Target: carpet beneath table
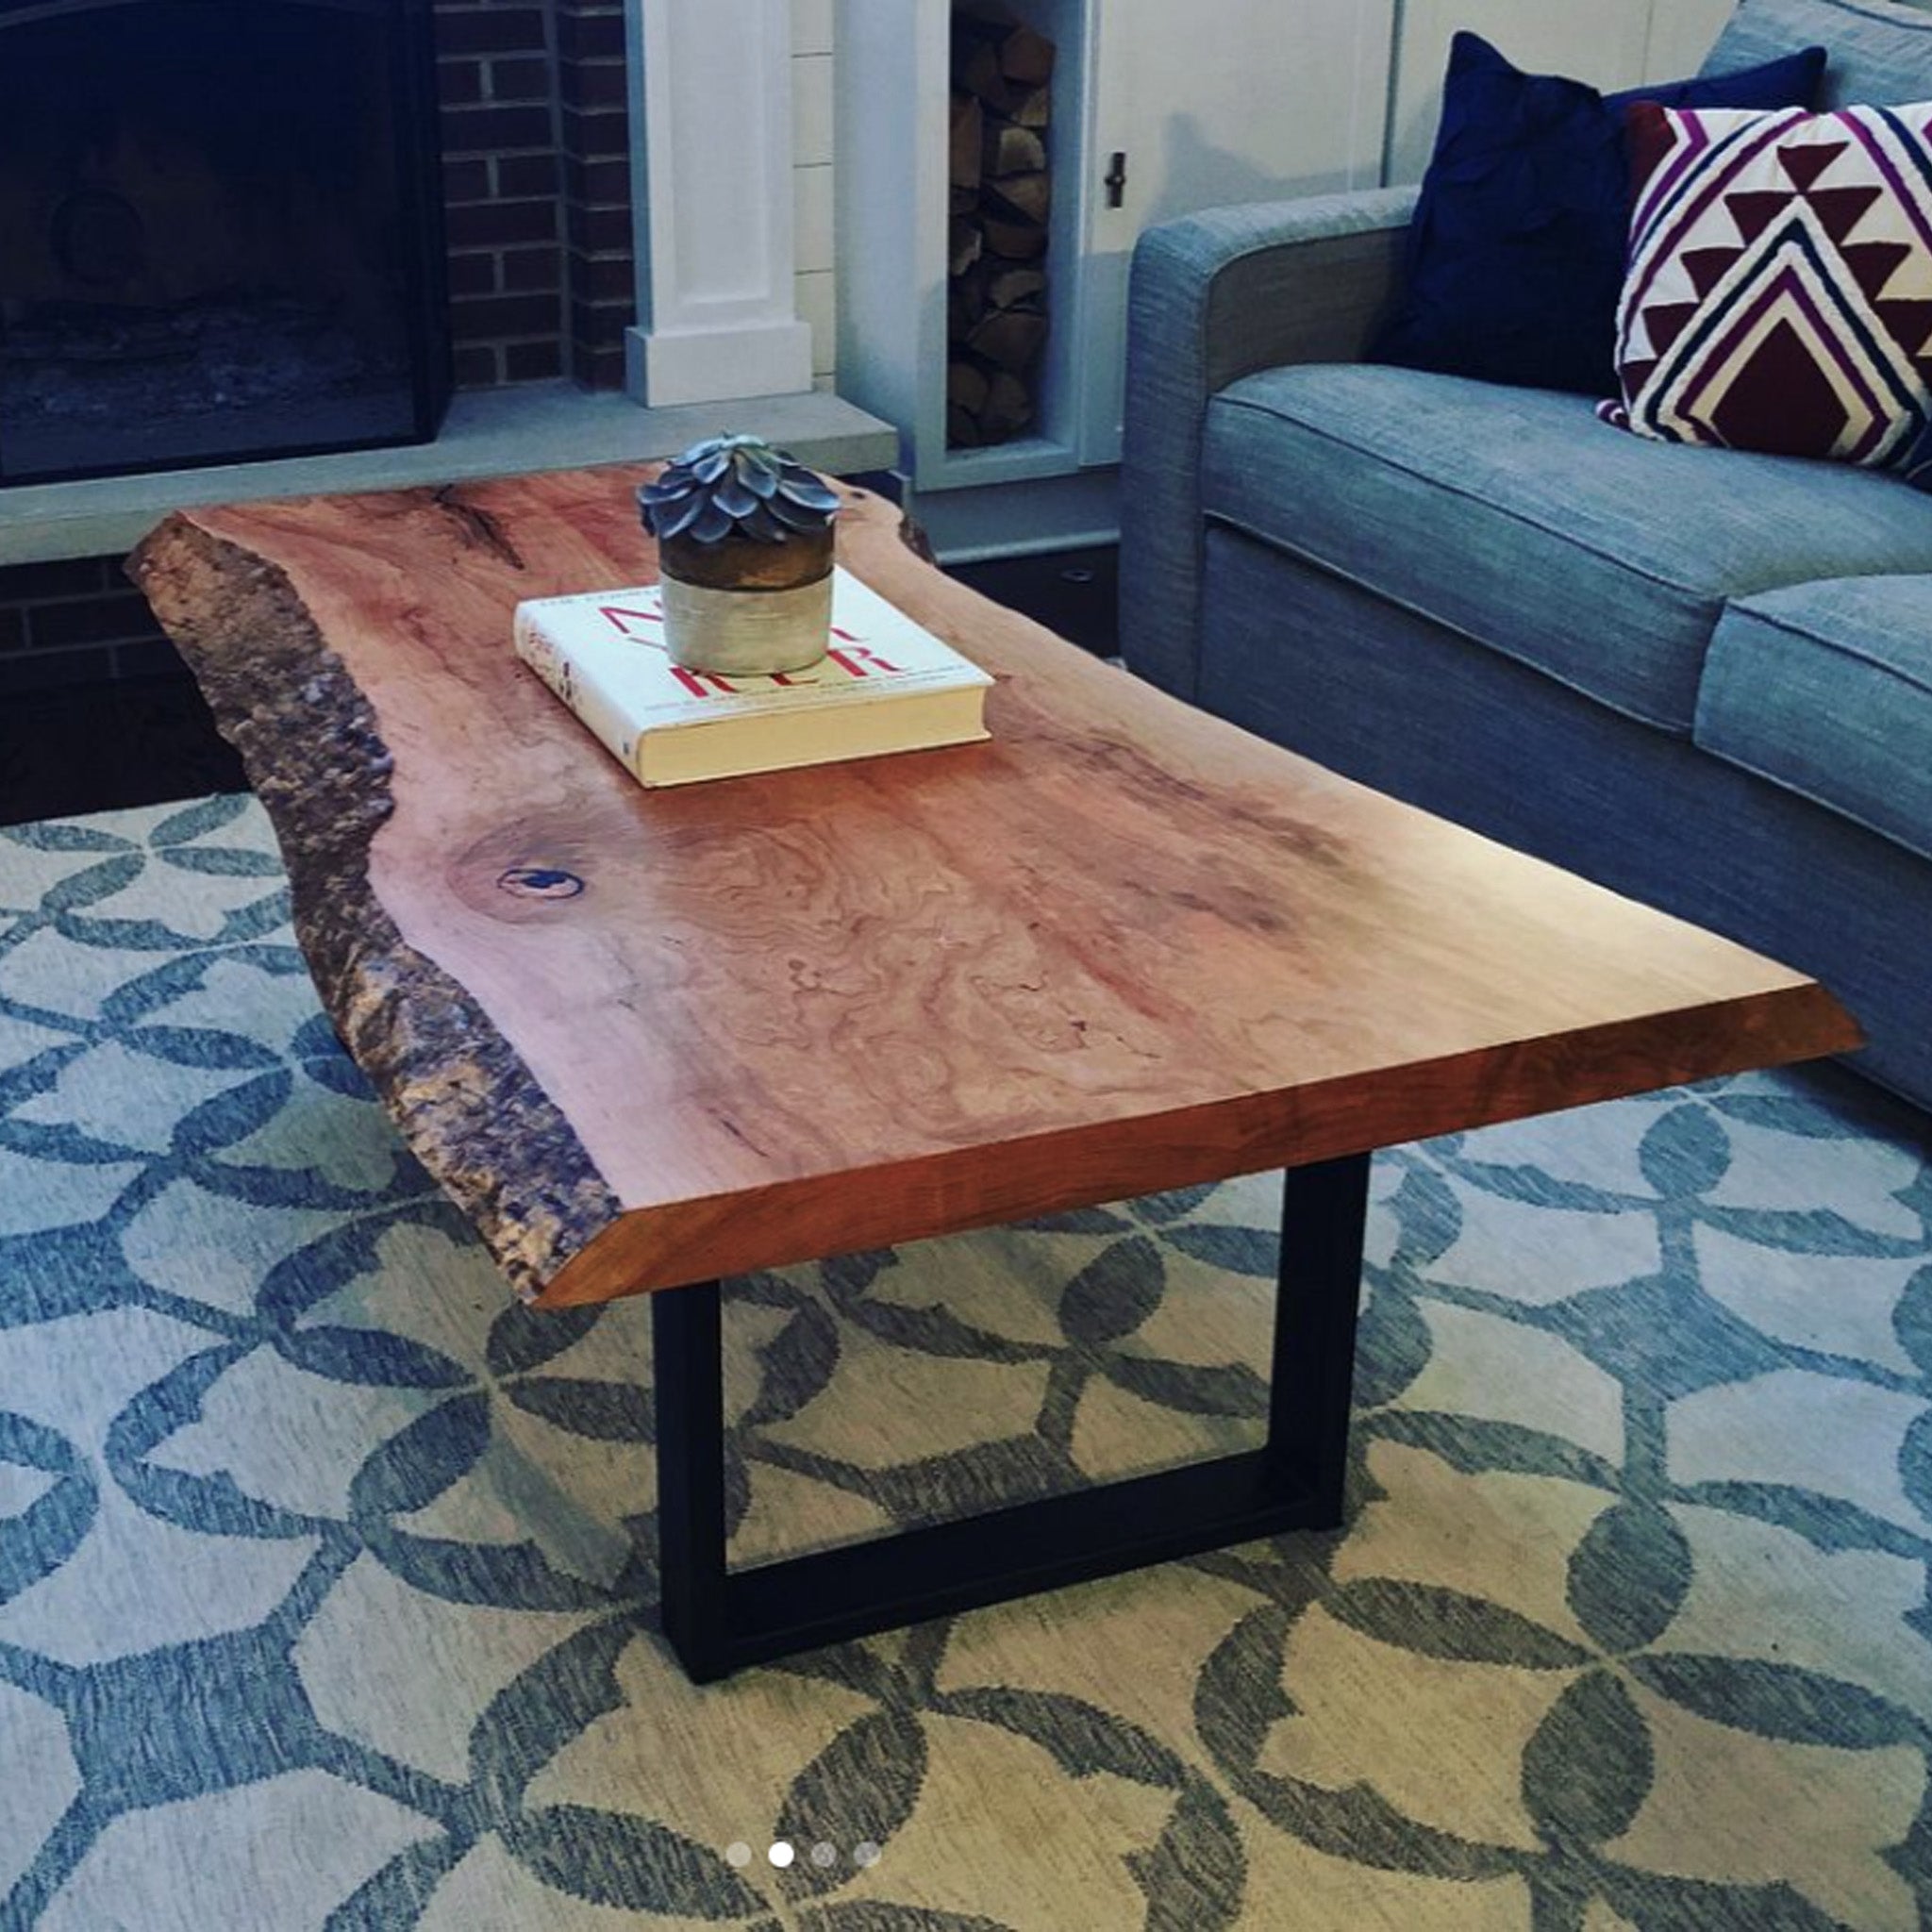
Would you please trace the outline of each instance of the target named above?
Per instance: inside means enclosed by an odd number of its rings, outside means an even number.
[[[0,1924],[73,1931],[723,1926],[808,1932],[991,1932],[991,1928],[1864,1928],[1910,1932],[1932,1908],[1932,1185],[1921,1124],[1841,1077],[1751,1076],[1391,1152],[1376,1162],[1347,1531],[1253,1545],[690,1687],[656,1634],[649,1311],[639,1302],[546,1319],[523,1310],[391,1131],[321,1016],[290,934],[274,841],[252,800],[217,800],[0,833]],[[727,1305],[730,1494],[741,1560],[1255,1442],[1261,1409],[1276,1190],[1265,1177],[740,1281]]]

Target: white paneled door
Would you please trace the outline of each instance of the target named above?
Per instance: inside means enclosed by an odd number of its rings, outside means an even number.
[[[1151,224],[1212,206],[1287,198],[1376,183],[1380,179],[1395,0],[1108,0],[1091,9],[1094,39],[1089,140],[1084,143],[1089,232],[1083,276],[1082,369],[1087,378],[1079,455],[1085,463],[1110,463],[1119,458],[1127,264],[1135,240]]]
[[[1148,225],[1211,206],[1289,198],[1380,181],[1396,0],[1008,0],[1058,51],[1048,146],[1054,179],[1048,259],[1053,324],[1041,374],[1039,415],[1027,435],[993,448],[948,449],[945,434],[949,0],[837,0],[837,109],[841,391],[901,426],[909,469],[922,493],[1061,477],[1119,462],[1128,266],[1133,244]]]
[[[1654,0],[1643,79],[1651,81],[1674,79],[1695,73],[1709,51],[1733,8],[1731,0]]]
[[[1450,41],[1457,29],[1469,28],[1490,40],[1513,64],[1528,72],[1565,75],[1608,91],[1627,89],[1646,80],[1675,79],[1695,71],[1732,9],[1732,0],[1402,0],[1389,151],[1391,182],[1420,180],[1433,148]]]

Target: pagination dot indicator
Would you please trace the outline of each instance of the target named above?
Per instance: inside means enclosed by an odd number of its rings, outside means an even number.
[[[811,1845],[806,1855],[812,1865],[822,1870],[828,1870],[838,1863],[841,1853],[837,1845],[827,1840],[818,1840]],[[791,1867],[799,1856],[798,1849],[790,1840],[778,1840],[771,1844],[766,1856],[774,1867],[782,1870]],[[857,1868],[866,1869],[879,1862],[883,1855],[881,1846],[873,1840],[862,1840],[851,1852],[852,1862]],[[734,1840],[725,1847],[724,1856],[731,1866],[742,1870],[754,1862],[754,1850],[749,1841]]]

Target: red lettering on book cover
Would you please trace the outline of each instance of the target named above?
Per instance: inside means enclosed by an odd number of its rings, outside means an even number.
[[[869,647],[855,642],[850,650],[835,646],[826,655],[854,679],[862,679],[873,674],[866,666],[883,675],[903,675],[903,669],[883,658]]]
[[[903,675],[903,667],[891,663],[842,627],[833,625],[830,635],[841,641],[827,651],[826,659],[852,680],[863,680],[875,675]],[[617,606],[599,606],[597,614],[627,641],[635,641],[660,652],[668,651],[661,638],[639,635],[632,625],[663,625],[661,612]],[[739,687],[721,674],[696,671],[673,663],[668,667],[680,687],[694,698],[740,694]],[[775,674],[760,680],[787,689],[815,687],[821,680],[810,675]]]
[[[673,677],[693,697],[702,698],[716,694],[738,695],[737,688],[724,675],[708,672],[697,672],[674,663],[670,667]]]
[[[624,637],[630,638],[636,635],[629,628],[625,620],[634,620],[640,624],[662,625],[660,613],[618,607],[599,607],[599,614]]]

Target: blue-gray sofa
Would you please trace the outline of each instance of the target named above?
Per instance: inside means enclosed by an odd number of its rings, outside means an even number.
[[[1932,1107],[1932,498],[1891,475],[1835,464],[1647,442],[1599,423],[1587,397],[1499,386],[1360,360],[1395,283],[1413,190],[1217,210],[1148,231],[1132,267],[1121,571],[1124,654],[1140,675],[1318,761],[1765,951],[1822,978],[1859,1018],[1871,1043],[1851,1064],[1924,1107]],[[1741,0],[1707,64],[1724,72],[1820,42],[1831,55],[1821,106],[1932,99],[1932,13],[1887,0]]]

